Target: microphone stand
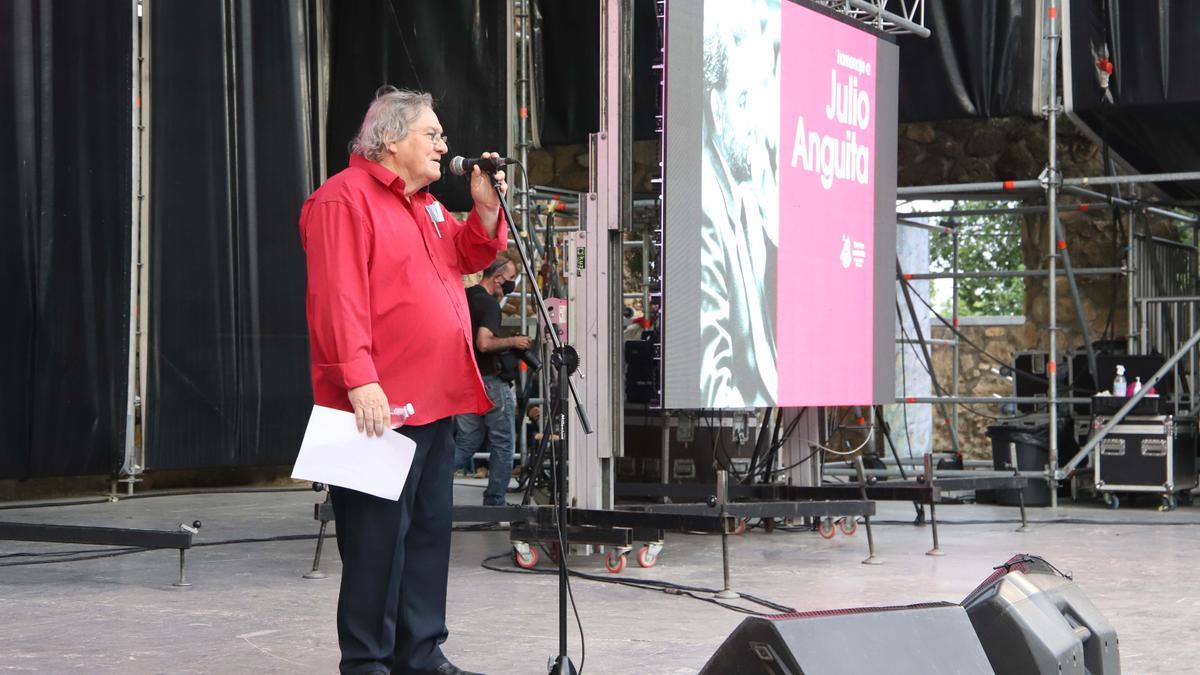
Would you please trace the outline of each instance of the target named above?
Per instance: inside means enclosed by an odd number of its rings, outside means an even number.
[[[514,233],[514,238],[527,282],[527,289],[533,294],[539,317],[551,342],[553,349],[550,361],[557,371],[556,403],[558,432],[555,436],[553,420],[549,430],[553,439],[550,446],[555,483],[554,495],[556,507],[560,549],[558,564],[559,592],[559,651],[549,670],[549,675],[575,675],[576,670],[567,653],[567,619],[568,583],[566,531],[567,519],[566,443],[568,435],[566,404],[568,398],[574,401],[577,416],[585,435],[594,432],[570,377],[579,364],[578,354],[572,347],[565,346],[553,322],[544,298],[536,282],[537,278],[524,243],[516,229],[507,200],[493,174],[489,173],[493,188],[498,197],[505,220]],[[551,265],[550,274],[555,276],[558,271]]]

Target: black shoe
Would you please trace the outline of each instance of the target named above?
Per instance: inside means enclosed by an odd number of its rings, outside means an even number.
[[[433,671],[428,671],[432,675],[482,675],[484,674],[464,670],[447,661]]]

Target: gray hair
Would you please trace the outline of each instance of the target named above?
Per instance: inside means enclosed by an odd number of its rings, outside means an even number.
[[[386,85],[377,90],[375,98],[366,112],[361,128],[351,143],[350,151],[377,163],[384,156],[385,143],[403,140],[407,135],[410,127],[424,109],[433,109],[433,101],[429,93],[398,89],[390,85]]]
[[[497,274],[505,267],[513,261],[503,253],[498,255],[497,259],[488,265],[483,271],[483,278],[487,279]]]

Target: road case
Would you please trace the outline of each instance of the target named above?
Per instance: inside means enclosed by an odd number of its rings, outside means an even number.
[[[1191,503],[1190,491],[1197,486],[1196,435],[1194,421],[1177,420],[1169,415],[1130,416],[1112,429],[1096,448],[1093,458],[1095,488],[1110,508],[1119,508],[1121,493],[1151,493],[1161,495],[1163,510],[1173,510],[1178,502]],[[1110,418],[1096,417],[1093,433],[1107,423]]]

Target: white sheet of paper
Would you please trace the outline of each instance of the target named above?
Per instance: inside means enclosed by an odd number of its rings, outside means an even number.
[[[314,481],[358,491],[394,501],[399,499],[415,454],[415,443],[407,437],[390,430],[381,437],[369,437],[357,429],[354,414],[321,406],[314,406],[292,474],[293,479]]]

